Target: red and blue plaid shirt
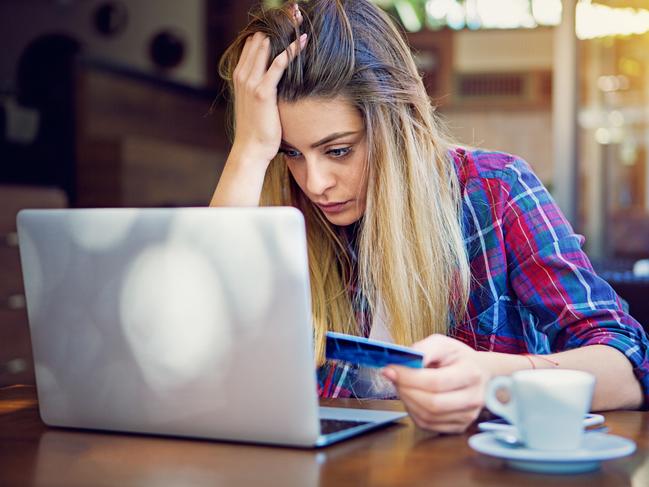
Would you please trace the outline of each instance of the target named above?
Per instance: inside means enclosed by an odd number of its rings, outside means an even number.
[[[547,354],[595,344],[606,344],[619,350],[629,359],[644,390],[645,404],[649,404],[649,342],[640,324],[624,311],[620,299],[609,285],[595,273],[589,260],[581,248],[585,238],[575,233],[546,189],[524,160],[504,153],[457,149],[452,152],[462,191],[464,240],[471,268],[472,282],[466,320],[451,326],[449,334],[477,350],[519,354]],[[319,394],[323,397],[368,396],[368,387],[357,387],[363,370],[349,364],[329,362],[318,369]]]

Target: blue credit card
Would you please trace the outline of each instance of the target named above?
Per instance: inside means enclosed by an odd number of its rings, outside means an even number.
[[[384,342],[376,341],[361,337],[333,332],[326,332],[326,358],[332,360],[339,360],[369,367],[381,368],[390,365],[399,365],[417,368],[423,368],[423,354],[407,347]]]

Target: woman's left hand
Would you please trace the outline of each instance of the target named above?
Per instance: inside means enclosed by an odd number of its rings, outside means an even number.
[[[484,405],[485,386],[491,375],[480,362],[480,353],[457,340],[443,335],[433,335],[413,345],[414,349],[424,353],[424,369],[416,369],[393,365],[383,368],[382,374],[393,383],[413,420],[420,428],[443,433],[460,433],[465,431],[472,422],[476,420]]]

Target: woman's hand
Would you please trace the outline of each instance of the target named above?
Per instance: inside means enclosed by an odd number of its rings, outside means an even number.
[[[392,381],[414,422],[421,428],[442,433],[463,433],[471,423],[476,420],[484,405],[484,397],[485,387],[490,375],[480,363],[480,353],[457,340],[443,335],[433,335],[413,345],[413,348],[424,353],[425,369],[415,369],[399,366],[388,366],[383,371],[383,376]]]
[[[306,44],[307,37],[304,33],[284,51],[274,58],[269,68],[266,69],[270,53],[270,39],[258,31],[252,36],[247,38],[239,60],[233,73],[235,122],[235,134],[233,151],[249,160],[255,160],[266,168],[279,149],[282,131],[277,103],[277,86],[287,66]]]
[[[258,206],[265,176],[269,164],[279,150],[282,132],[277,103],[277,86],[287,66],[306,44],[307,38],[305,33],[289,45],[287,49],[275,57],[267,70],[270,53],[270,40],[263,34],[258,32],[246,39],[243,49],[232,75],[234,95],[235,135],[233,145],[211,200],[210,206]],[[298,7],[293,3],[293,18],[298,26],[302,19]]]

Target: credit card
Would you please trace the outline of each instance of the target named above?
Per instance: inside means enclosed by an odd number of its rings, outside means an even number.
[[[368,367],[382,368],[388,365],[399,365],[417,368],[423,368],[423,354],[410,348],[380,341],[376,341],[361,337],[333,332],[326,332],[326,358],[332,360],[339,360]]]

